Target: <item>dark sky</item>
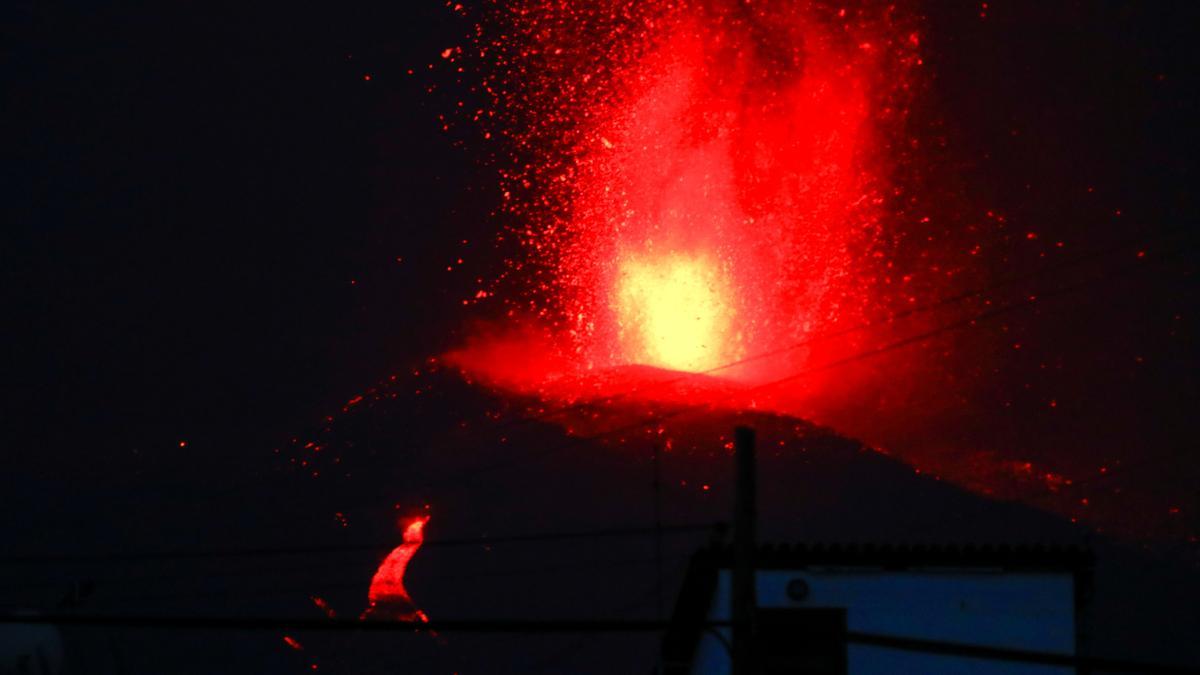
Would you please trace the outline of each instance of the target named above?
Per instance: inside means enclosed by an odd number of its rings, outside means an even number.
[[[494,207],[492,174],[440,133],[436,115],[448,112],[450,102],[404,72],[431,62],[444,44],[458,43],[471,24],[434,3],[424,9],[378,2],[323,10],[173,3],[168,7],[110,3],[84,8],[48,3],[17,3],[4,17],[13,39],[5,104],[11,118],[4,272],[15,342],[7,391],[8,422],[57,453],[85,443],[108,452],[249,434],[262,443],[344,399],[372,380],[448,346],[464,316],[457,302],[473,277],[494,274],[498,261],[470,255],[462,275],[445,274],[444,265],[462,254],[461,239],[486,239],[496,225],[484,217]],[[1004,205],[1014,220],[1027,213],[1050,229],[1102,238],[1116,226],[1079,217],[1079,185],[1095,185],[1103,208],[1123,209],[1153,226],[1188,227],[1195,214],[1195,51],[1186,36],[1196,17],[1189,3],[1002,3],[981,23],[974,8],[931,8],[929,34],[939,63],[932,101],[953,129],[963,157],[972,158],[965,185],[972,203]],[[1165,288],[1159,294],[1193,294],[1192,288]]]
[[[455,280],[436,274],[459,240],[486,228],[466,186],[472,182],[472,161],[438,135],[431,98],[400,75],[460,30],[438,5],[424,11],[383,4],[350,10],[256,9],[191,2],[161,6],[115,3],[83,9],[40,3],[7,11],[16,36],[6,107],[15,121],[9,155],[19,160],[8,178],[5,284],[16,302],[10,318],[21,347],[9,384],[11,420],[57,451],[84,443],[112,452],[251,434],[258,443],[307,420],[358,386],[445,345],[456,305]]]
[[[151,512],[184,497],[240,489],[247,477],[270,471],[270,449],[319,425],[323,416],[373,382],[453,345],[466,317],[459,299],[500,264],[488,247],[462,246],[491,237],[494,177],[470,144],[462,149],[440,132],[436,117],[453,106],[428,76],[409,77],[472,27],[437,3],[378,2],[306,7],[268,3],[12,3],[0,13],[6,35],[4,244],[0,256],[5,312],[3,481],[23,508],[53,513],[8,516],[17,549],[63,551],[107,546],[113,523],[137,508]],[[930,3],[930,49],[940,57],[931,102],[952,127],[962,157],[985,158],[963,166],[963,188],[972,203],[1004,205],[1012,218],[1036,219],[1058,234],[1112,238],[1119,226],[1079,214],[1123,209],[1155,232],[1172,231],[1186,268],[1194,268],[1197,161],[1197,6],[1190,2],[996,3],[983,23],[971,3]],[[1138,418],[1152,437],[1182,449],[1194,444],[1179,437],[1197,402],[1195,345],[1130,325],[1144,314],[1182,315],[1181,332],[1196,328],[1195,277],[1178,275],[1135,287],[1142,296],[1113,303],[1127,310],[1093,340],[1094,361],[1138,347],[1163,356],[1136,400]],[[153,520],[122,532],[123,544],[152,549],[164,541],[187,543],[191,522]],[[247,533],[275,527],[263,509],[289,493],[276,487],[228,508]],[[444,271],[465,249],[471,252],[461,272]],[[1194,453],[1176,449],[1172,461],[1194,467]],[[1101,201],[1083,203],[1081,186],[1095,186]]]

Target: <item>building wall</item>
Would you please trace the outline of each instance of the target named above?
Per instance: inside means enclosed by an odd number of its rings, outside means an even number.
[[[846,608],[847,630],[894,636],[1069,654],[1075,653],[1075,612],[1073,576],[1068,573],[1017,573],[976,571],[762,570],[755,575],[759,606],[777,608]],[[851,644],[848,649],[848,672],[852,675],[915,673],[930,675],[1014,673],[1022,675],[1070,674],[1073,669],[910,652]],[[720,675],[730,672],[729,653],[713,635],[703,635],[695,662],[697,674]],[[730,570],[721,570],[709,619],[716,621],[730,621],[732,577]],[[791,600],[786,591],[789,581],[802,578],[808,585],[809,595],[801,601]]]

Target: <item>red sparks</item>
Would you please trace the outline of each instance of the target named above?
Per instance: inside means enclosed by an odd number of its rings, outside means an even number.
[[[424,527],[431,517],[427,515],[409,519],[405,525],[402,543],[394,549],[380,565],[372,579],[368,594],[368,606],[361,618],[372,618],[382,613],[393,619],[428,621],[426,614],[416,607],[406,589],[404,583],[404,577],[407,566],[424,541]]]
[[[706,372],[751,383],[808,365],[817,349],[780,349],[865,317],[878,301],[872,293],[878,261],[870,255],[881,239],[882,206],[888,199],[888,156],[881,138],[902,120],[921,35],[890,10],[858,11],[853,18],[805,0],[770,4],[712,1],[635,4],[600,2],[580,7],[531,1],[504,18],[514,31],[486,46],[500,73],[485,79],[484,90],[497,93],[498,121],[517,123],[507,134],[515,140],[513,167],[502,169],[506,209],[517,221],[512,232],[524,245],[528,258],[510,264],[531,286],[510,299],[508,338],[483,340],[454,355],[457,364],[507,386],[544,393],[548,382],[617,366],[641,365],[686,372]],[[854,347],[845,340],[820,347],[820,355],[834,358]],[[778,358],[727,365],[774,350]],[[496,352],[515,352],[520,359],[497,360]],[[808,377],[803,386],[815,391],[821,383]]]
[[[479,142],[496,155],[502,200],[497,246],[510,255],[497,279],[472,288],[469,303],[487,318],[447,360],[469,380],[550,401],[585,404],[579,414],[548,415],[574,435],[629,426],[613,418],[664,414],[652,402],[753,409],[801,416],[889,450],[920,467],[918,473],[976,486],[987,472],[989,494],[1007,479],[995,456],[1023,457],[1025,438],[997,438],[992,428],[1008,428],[1036,402],[1035,420],[1063,411],[1068,391],[1045,388],[1023,401],[1021,393],[1042,386],[1026,377],[1015,392],[1001,373],[1031,367],[1051,348],[1029,322],[1054,296],[1042,293],[1043,280],[995,290],[994,279],[1050,267],[1030,262],[1082,246],[1037,222],[1006,215],[1000,205],[978,205],[943,185],[962,160],[947,149],[945,123],[920,96],[928,84],[920,51],[928,44],[920,16],[906,3],[864,1],[842,8],[811,0],[667,0],[663,2],[518,0],[489,6],[471,44],[444,56],[480,66],[481,81],[471,89],[491,98],[459,115],[480,125]],[[1026,469],[1016,484],[1058,493],[1075,513],[1078,498],[1061,472]],[[971,455],[991,470],[950,462],[951,455]]]
[[[322,610],[328,618],[333,619],[337,617],[336,613],[324,598],[315,595],[310,597],[315,606]]]

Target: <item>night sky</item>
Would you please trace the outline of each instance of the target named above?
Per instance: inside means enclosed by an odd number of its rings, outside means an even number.
[[[486,11],[394,2],[320,7],[179,3],[67,5],[19,1],[1,13],[6,40],[3,290],[5,305],[3,529],[9,554],[75,554],[400,541],[394,517],[431,505],[430,539],[646,525],[648,467],[637,439],[585,438],[577,461],[537,456],[525,464],[499,443],[551,448],[570,441],[554,420],[505,430],[548,403],[430,365],[524,299],[463,304],[523,254],[511,240],[495,241],[513,216],[504,212],[496,149],[459,112],[481,103],[440,55],[467,40]],[[1112,259],[1090,263],[1058,282],[1082,286],[1053,304],[1014,316],[975,348],[950,341],[925,347],[956,354],[927,375],[917,367],[896,373],[920,392],[880,386],[877,396],[922,407],[880,406],[878,421],[861,421],[866,404],[819,409],[825,429],[764,412],[753,418],[771,439],[818,449],[811,504],[795,508],[767,486],[764,536],[782,538],[1090,542],[1114,561],[1099,577],[1123,588],[1099,599],[1096,635],[1129,637],[1121,657],[1200,659],[1184,637],[1200,623],[1194,611],[1172,630],[1160,615],[1195,600],[1200,482],[1193,428],[1197,405],[1196,179],[1200,8],[1187,2],[1023,3],[918,3],[928,68],[912,110],[922,141],[941,141],[897,183],[916,187],[949,230],[1000,212],[1017,235],[972,272],[987,281],[1038,268],[1040,245],[1063,240],[1082,252],[1131,241],[1127,265],[1143,250],[1154,266],[1114,280]],[[369,553],[339,562],[309,561],[285,583],[270,563],[171,563],[171,570],[92,563],[5,569],[3,606],[51,606],[74,581],[97,579],[94,610],[314,615],[307,595],[320,592],[354,616],[379,556]],[[529,643],[421,643],[405,653],[371,640],[328,640],[297,655],[274,632],[235,638],[195,636],[135,649],[136,631],[118,635],[119,649],[83,630],[68,639],[68,672],[163,672],[184,649],[197,671],[235,659],[254,671],[299,672],[317,660],[335,672],[394,668],[488,670],[463,653],[493,649],[500,670],[646,671],[654,641],[620,643],[629,661],[604,661],[566,638],[547,643],[547,663],[523,661]],[[637,574],[618,572],[573,596],[579,576],[540,585],[501,571],[586,560],[600,544],[512,552],[492,577],[464,581],[484,557],[436,558],[445,579],[415,562],[408,588],[432,616],[580,615]],[[686,453],[677,477],[713,495],[680,489],[668,514],[674,523],[725,519],[729,479],[704,447],[745,417],[726,411],[672,422]],[[921,389],[940,390],[946,373],[987,363],[957,405]],[[301,466],[298,449],[312,439],[332,451]],[[893,456],[865,455],[845,436],[887,446]],[[624,542],[602,552],[622,561],[646,542]],[[705,540],[704,534],[671,544],[677,559]],[[911,239],[896,243],[897,260],[920,259]],[[921,463],[948,480],[910,480]],[[1131,633],[1113,616],[1128,611],[1143,625]],[[1026,460],[1053,477],[1021,477]],[[274,579],[280,594],[255,595]],[[614,420],[638,414],[618,405]]]

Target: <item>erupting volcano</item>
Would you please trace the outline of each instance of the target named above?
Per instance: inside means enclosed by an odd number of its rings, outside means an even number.
[[[494,292],[510,306],[503,324],[452,357],[455,362],[482,377],[522,390],[545,390],[548,381],[623,365],[644,365],[691,373],[708,372],[752,384],[811,364],[815,349],[790,346],[886,311],[892,299],[879,292],[889,265],[881,256],[895,151],[918,59],[919,33],[892,7],[837,8],[812,2],[752,3],[715,1],[644,5],[600,2],[583,7],[535,3],[504,16],[508,31],[478,50],[501,67],[484,81],[513,150],[502,169],[508,217],[524,251],[510,262],[509,288]],[[540,354],[526,359],[520,373],[493,361],[498,335],[536,336]],[[853,339],[820,348],[822,357],[836,357],[855,346]],[[817,391],[811,377],[799,384]]]
[[[789,624],[873,644],[823,640],[804,667],[857,669],[855,649],[880,655],[880,672],[908,672],[922,642],[945,667],[1007,655],[1037,669],[1029,651],[1053,648],[1046,669],[1098,671],[1097,657],[1200,664],[1200,469],[1194,425],[1200,406],[1200,40],[1200,2],[871,0],[435,0],[428,2],[242,4],[14,2],[5,16],[11,198],[4,200],[6,317],[4,534],[0,675],[21,663],[119,672],[572,673],[670,672],[701,625],[762,608],[762,635],[733,640],[754,657]],[[857,580],[825,579],[849,594],[810,613],[790,584],[826,563],[887,570],[897,599],[934,587],[900,565],[961,561],[1021,580],[1031,602],[995,604],[999,623],[957,621],[980,606],[931,596],[928,615],[899,602],[909,620],[854,626]],[[763,550],[734,558],[772,568],[753,603],[703,589],[750,533]],[[1090,547],[1096,564],[1050,554],[1041,545]],[[1040,560],[1081,569],[1048,585]],[[696,670],[717,667],[717,650],[696,647]],[[741,427],[754,431],[753,453],[738,453]],[[941,637],[907,630],[933,621],[948,629]]]
[[[482,79],[468,89],[481,105],[457,104],[461,117],[445,125],[473,128],[500,177],[497,248],[504,270],[472,291],[472,330],[444,359],[470,380],[533,399],[530,414],[542,416],[548,403],[594,406],[586,415],[552,414],[571,434],[631,428],[633,419],[660,430],[665,405],[777,412],[825,425],[902,458],[912,466],[987,494],[1041,500],[1051,493],[1055,511],[1086,518],[1100,511],[1092,500],[1060,496],[1068,474],[1109,476],[1107,462],[1084,451],[1063,451],[1063,434],[1103,444],[1110,434],[1095,427],[1063,432],[1063,390],[1094,410],[1109,409],[1107,381],[1089,385],[1112,361],[1088,340],[1048,318],[1073,309],[1074,295],[1134,274],[1145,246],[1127,235],[1092,238],[1087,220],[1121,213],[1099,203],[1078,208],[1078,225],[1029,208],[1019,224],[994,204],[975,203],[960,174],[980,160],[958,156],[948,124],[932,98],[926,19],[908,3],[711,0],[569,3],[532,0],[486,7],[467,44],[441,53],[455,73],[479,72]],[[1131,413],[1120,422],[1132,438],[1144,428]],[[1075,340],[1074,355],[1064,352],[1064,336]],[[1158,504],[1159,513],[1178,513],[1174,504]]]

